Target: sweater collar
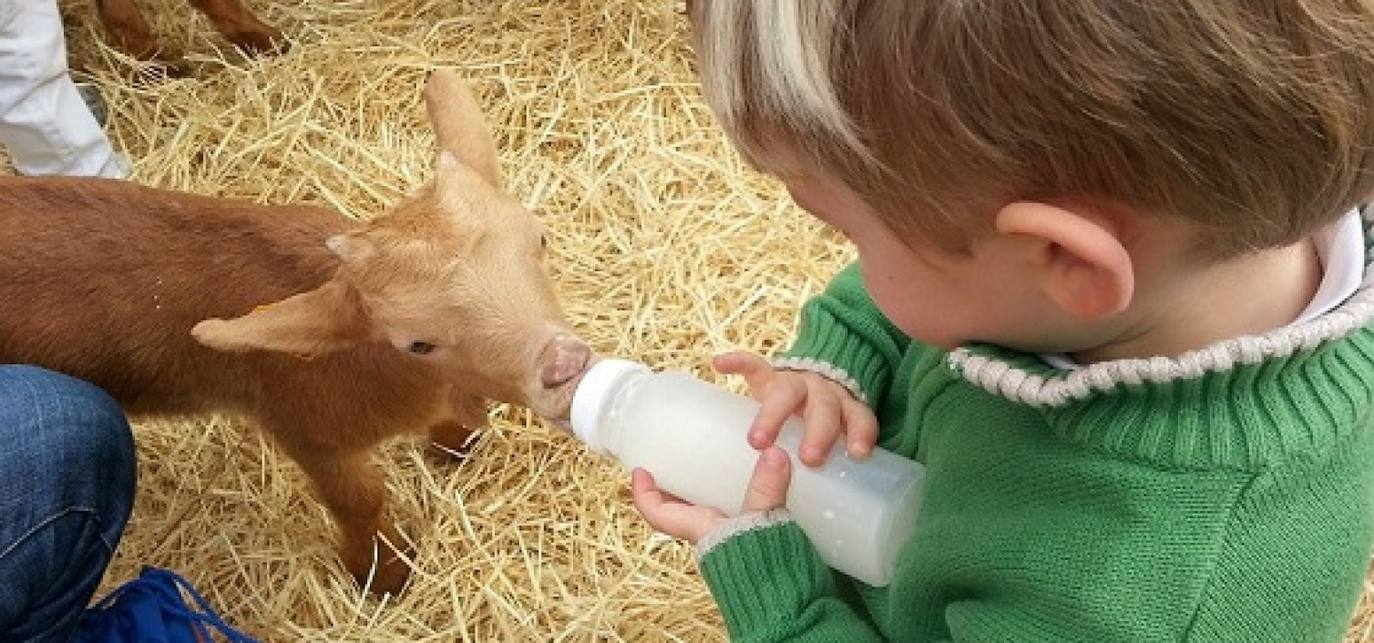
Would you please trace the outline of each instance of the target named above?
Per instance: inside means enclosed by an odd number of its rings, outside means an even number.
[[[1361,426],[1374,396],[1374,332],[1369,328],[1374,317],[1374,270],[1367,264],[1359,290],[1327,314],[1262,334],[1231,338],[1178,356],[1106,361],[1070,371],[1055,369],[1036,355],[983,345],[961,347],[950,354],[948,363],[957,376],[997,396],[1043,410],[1055,431],[1064,437],[1122,455],[1178,467],[1257,468],[1292,453],[1322,450]],[[1365,257],[1370,256],[1371,231],[1366,209]]]

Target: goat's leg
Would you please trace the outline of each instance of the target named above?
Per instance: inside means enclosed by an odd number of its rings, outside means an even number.
[[[464,393],[454,392],[451,396],[450,406],[454,417],[437,422],[429,428],[429,439],[441,450],[455,459],[461,459],[466,456],[470,447],[469,440],[472,433],[485,427],[488,423],[487,406],[484,398]]]
[[[345,567],[355,578],[360,586],[366,586],[370,576],[372,593],[398,592],[408,578],[410,570],[404,558],[412,555],[413,551],[385,514],[385,484],[380,469],[370,461],[368,451],[340,452],[328,449],[295,447],[288,445],[288,449],[313,482],[321,498],[336,520],[340,531],[339,554]]]
[[[99,18],[111,35],[116,47],[138,60],[148,61],[157,60],[176,67],[182,57],[180,52],[160,46],[152,34],[151,28],[138,7],[133,0],[95,0]]]
[[[289,44],[281,31],[263,22],[242,5],[240,0],[190,0],[191,4],[206,15],[218,31],[232,43],[250,55],[274,54],[283,53],[289,49]]]

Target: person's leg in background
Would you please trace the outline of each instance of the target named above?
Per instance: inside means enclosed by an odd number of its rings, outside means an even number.
[[[65,641],[70,637],[98,585],[123,532],[134,500],[136,465],[132,432],[119,406],[106,393],[86,382],[31,366],[0,366],[0,641]]]
[[[61,175],[124,178],[129,174],[128,160],[113,150],[103,129],[84,101],[68,72],[67,54],[61,19],[56,0],[0,0],[0,143],[10,155],[16,170],[23,175]]]

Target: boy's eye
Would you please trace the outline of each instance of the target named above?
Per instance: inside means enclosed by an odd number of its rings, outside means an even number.
[[[547,235],[541,233],[540,238],[540,245],[542,249],[547,249],[548,245],[548,240]]]
[[[414,341],[406,348],[410,353],[418,355],[425,355],[431,353],[435,348],[434,344],[422,341]]]

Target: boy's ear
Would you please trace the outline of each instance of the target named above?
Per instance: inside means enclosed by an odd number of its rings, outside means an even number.
[[[246,315],[231,320],[209,319],[200,322],[192,330],[193,336],[203,345],[222,351],[239,352],[262,350],[288,353],[306,359],[350,346],[365,338],[366,332],[358,304],[345,285],[331,281],[316,289],[258,308]]]
[[[1117,234],[1089,209],[1018,200],[1005,206],[996,214],[995,225],[1000,235],[1013,236],[1027,249],[1029,267],[1043,292],[1066,314],[1082,320],[1100,319],[1123,311],[1131,304],[1135,283],[1131,257]]]

